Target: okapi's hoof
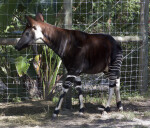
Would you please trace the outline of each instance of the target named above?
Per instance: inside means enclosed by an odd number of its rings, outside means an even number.
[[[122,106],[118,108],[119,111],[123,111],[123,106]]]
[[[79,111],[79,114],[82,115],[84,114],[85,108],[81,108]]]
[[[58,114],[54,114],[53,112],[52,119],[59,117],[58,116]]]
[[[105,110],[106,112],[110,112],[111,111],[110,107],[106,107]]]
[[[117,107],[119,111],[123,111],[123,107],[121,101],[120,101],[118,102],[117,103]]]
[[[51,118],[51,120],[57,120],[58,119],[58,115],[57,114],[53,114]]]
[[[54,110],[54,112],[52,118],[54,118],[58,117],[59,111],[60,110]]]
[[[104,110],[105,112],[105,108],[102,104],[99,108],[98,106],[98,110],[103,112]]]

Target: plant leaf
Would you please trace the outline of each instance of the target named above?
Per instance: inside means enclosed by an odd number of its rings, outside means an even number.
[[[29,68],[30,64],[27,58],[28,57],[19,56],[21,57],[16,58],[16,62],[15,63],[18,74],[20,77],[24,75],[25,73],[26,75]]]

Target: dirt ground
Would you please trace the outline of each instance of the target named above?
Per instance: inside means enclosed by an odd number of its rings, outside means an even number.
[[[52,119],[52,111],[54,110],[54,106],[51,102],[47,101],[32,101],[20,103],[0,103],[0,128],[150,128],[150,99],[135,100],[133,99],[131,100],[123,101],[124,108],[124,112],[118,112],[115,106],[112,106],[111,112],[110,113],[106,113],[102,112],[97,109],[99,105],[88,103],[85,104],[86,108],[85,114],[83,115],[79,115],[78,110],[78,106],[76,105],[73,106],[72,110],[67,110],[63,109],[60,114],[58,118],[54,119]]]

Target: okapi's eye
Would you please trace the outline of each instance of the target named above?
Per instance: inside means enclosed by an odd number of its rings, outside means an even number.
[[[29,32],[26,32],[26,36],[29,36]]]

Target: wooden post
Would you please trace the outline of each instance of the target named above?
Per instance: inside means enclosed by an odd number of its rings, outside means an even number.
[[[143,41],[141,36],[113,36],[114,39],[118,42],[124,43],[133,42],[142,42]],[[20,39],[21,38],[0,38],[0,45],[16,45],[17,43]],[[30,45],[37,45],[37,44],[41,45],[45,45],[43,41],[39,39],[39,40],[36,41],[36,43]]]
[[[67,29],[72,29],[72,0],[64,0],[64,28]],[[72,107],[72,94],[71,96],[72,92],[72,89],[70,88],[64,100],[63,105],[64,108],[71,109]],[[66,74],[65,67],[63,67],[63,74],[65,75]]]
[[[64,15],[65,13],[64,20],[64,27],[67,29],[72,29],[72,0],[64,0]]]
[[[139,83],[141,95],[142,93],[143,95],[146,91],[148,86],[148,25],[149,9],[149,0],[141,0],[141,8],[140,23],[140,28],[141,36],[143,41],[141,45],[143,45],[143,46],[140,51],[139,67]]]

